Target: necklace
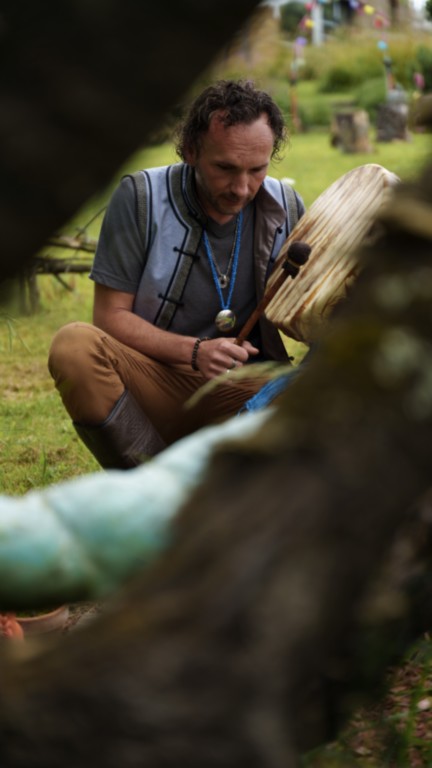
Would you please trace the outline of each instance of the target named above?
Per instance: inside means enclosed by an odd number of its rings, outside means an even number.
[[[233,262],[238,234],[239,224],[239,217],[237,217],[232,247],[230,256],[224,273],[222,272],[211,248],[207,233],[204,231],[204,236],[207,255],[210,253],[210,259],[214,266],[216,271],[219,284],[222,290],[224,289],[229,285],[231,269]]]
[[[226,270],[226,274],[221,273],[215,260],[207,234],[203,229],[203,240],[206,253],[211,269],[215,286],[218,292],[221,306],[221,310],[217,315],[215,319],[215,324],[219,331],[224,332],[228,332],[234,328],[237,320],[235,314],[230,308],[233,293],[236,279],[241,240],[243,216],[242,210],[237,217],[232,249],[229,261]],[[229,284],[229,293],[225,301],[222,290],[226,288]],[[231,267],[232,273],[230,278]]]

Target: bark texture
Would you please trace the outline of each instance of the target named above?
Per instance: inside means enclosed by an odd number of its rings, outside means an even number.
[[[122,163],[158,129],[167,112],[184,96],[193,83],[257,5],[259,0],[192,0],[153,2],[138,0],[46,0],[42,3],[6,1],[0,7],[1,72],[0,77],[0,274],[3,278],[13,273],[44,244],[47,238],[76,212],[87,199],[104,188]]]

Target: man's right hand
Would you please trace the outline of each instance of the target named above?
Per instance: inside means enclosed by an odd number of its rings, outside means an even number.
[[[254,356],[259,354],[259,350],[253,346],[250,342],[246,341],[240,346],[236,345],[235,338],[219,338],[202,341],[199,347],[196,360],[197,367],[202,375],[209,380],[229,371],[242,366],[248,362],[250,356]]]
[[[104,330],[116,339],[140,352],[169,365],[184,364],[192,365],[192,354],[196,339],[171,333],[157,328],[133,313],[134,295],[95,284],[94,325]],[[237,367],[243,366],[251,357],[260,353],[248,340],[240,346],[235,343],[235,338],[219,337],[211,340],[203,340],[199,345],[195,362],[201,374],[208,380]]]

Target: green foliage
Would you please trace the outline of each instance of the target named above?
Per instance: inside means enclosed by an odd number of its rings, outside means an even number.
[[[343,65],[334,65],[326,74],[322,80],[319,87],[320,92],[325,93],[330,93],[336,90],[347,90],[360,82],[358,74],[353,67],[349,69]]]
[[[425,10],[425,14],[427,19],[432,20],[432,0],[426,0],[424,8]]]
[[[273,81],[271,91],[268,87],[268,91],[271,92],[272,97],[276,101],[289,125],[291,110],[290,85],[288,79],[285,80],[279,80]]]
[[[419,71],[423,74],[425,81],[425,92],[432,91],[432,52],[431,48],[421,45],[417,52],[417,62],[418,66],[415,71]],[[430,0],[431,4],[432,6],[432,0]]]
[[[339,45],[336,58],[331,57],[331,64],[327,66],[320,79],[319,88],[321,92],[331,92],[335,90],[349,90],[351,88],[378,76],[384,72],[382,61],[376,50],[363,48],[349,50],[343,45]]]
[[[429,70],[429,83],[432,79],[430,49],[430,41],[425,45],[422,37],[417,40],[407,37],[395,40],[389,48],[389,53],[392,63],[392,69],[396,82],[409,93],[413,90],[414,85],[413,80],[413,76],[414,72],[420,72],[427,78]]]
[[[289,81],[279,82],[273,84],[272,95],[283,113],[287,123],[290,133],[296,132],[292,123],[293,101],[296,93],[298,98],[299,106],[298,111],[302,126],[302,130],[308,130],[312,128],[329,126],[332,108],[331,101],[326,95],[318,94],[312,84],[300,82],[299,86],[290,86]]]
[[[319,78],[319,62],[317,62],[313,56],[309,56],[309,53],[307,53],[301,63],[299,67],[299,77],[302,82],[312,82],[312,81],[316,84]]]
[[[296,59],[298,109],[304,130],[308,130],[329,125],[333,109],[333,103],[340,100],[357,99],[356,107],[367,109],[371,121],[375,120],[377,104],[386,99],[384,57],[391,58],[392,70],[397,85],[407,92],[408,101],[414,89],[413,75],[416,71],[422,73],[426,81],[426,90],[432,90],[432,53],[429,36],[424,32],[410,29],[409,34],[399,31],[387,30],[385,36],[388,48],[383,52],[378,45],[382,37],[382,31],[372,29],[372,22],[370,28],[362,28],[357,25],[334,28],[327,36],[325,44],[318,46],[311,44],[309,33],[304,34],[310,40],[302,49],[300,59]],[[259,85],[271,93],[289,120],[291,111],[291,95],[289,90],[294,54],[293,44],[283,26],[286,22],[282,21],[281,28],[284,35],[273,39],[264,52],[245,57],[239,49],[224,56],[195,83],[191,92],[195,93],[217,77],[252,77]],[[294,14],[295,9],[301,11],[296,0],[281,7],[282,14]],[[311,89],[304,89],[305,84],[309,84]]]
[[[281,6],[280,9],[281,29],[290,36],[295,37],[299,34],[298,29],[299,23],[304,16],[306,12],[304,3],[297,0],[292,0],[294,1]]]
[[[375,120],[377,104],[386,98],[384,57],[390,58],[394,77],[398,87],[406,90],[408,102],[415,88],[413,78],[415,72],[423,73],[426,83],[426,92],[432,90],[432,52],[429,33],[411,28],[407,31],[391,29],[386,30],[385,37],[387,48],[384,52],[379,45],[383,37],[382,30],[373,29],[372,19],[363,18],[363,26],[355,24],[333,28],[327,35],[325,43],[319,46],[311,44],[311,35],[307,31],[304,36],[310,41],[302,48],[301,58],[296,60],[298,109],[304,130],[329,126],[333,109],[333,102],[357,98],[356,107],[367,109],[371,122]],[[190,91],[194,94],[217,77],[250,77],[272,94],[290,121],[291,97],[289,89],[294,53],[292,34],[287,32],[283,26],[286,22],[282,21],[280,34],[267,42],[265,50],[245,56],[241,48],[222,55],[216,64],[203,74]],[[295,10],[301,12],[296,0],[281,7],[282,14],[294,15]],[[260,42],[266,37],[262,25],[257,28]],[[310,89],[303,88],[307,84],[311,85]]]
[[[375,122],[378,106],[384,102],[386,98],[386,88],[384,76],[381,76],[365,82],[361,84],[355,92],[355,97],[356,105],[368,112],[372,122]]]
[[[351,90],[371,80],[385,76],[384,55],[388,55],[392,63],[392,71],[398,84],[409,92],[413,90],[413,73],[417,71],[422,72],[427,81],[426,89],[430,91],[432,78],[431,48],[429,39],[422,34],[416,35],[388,35],[388,49],[384,54],[377,46],[378,38],[371,35],[354,34],[348,30],[344,39],[335,35],[323,46],[306,46],[304,50],[304,63],[300,70],[300,78],[305,81],[314,80],[317,93],[331,93],[335,91]]]
[[[6,338],[4,350],[7,351],[11,351],[13,347],[14,341],[17,340],[23,344],[24,349],[28,351],[28,348],[25,343],[20,337],[17,328],[17,324],[14,318],[9,314],[5,312],[1,311],[0,314],[0,323],[3,327],[3,331],[5,332],[5,338]]]
[[[332,116],[332,107],[328,100],[323,99],[318,96],[315,99],[308,102],[300,103],[299,108],[299,113],[302,129],[306,131],[316,128],[328,127],[330,124]]]
[[[376,118],[377,105],[386,100],[386,85],[384,61],[384,53],[377,48],[377,37],[348,31],[345,40],[335,36],[323,46],[306,46],[304,50],[304,60],[299,64],[297,85],[298,108],[304,129],[308,130],[329,125],[336,102],[352,100],[355,106],[366,110],[372,123]],[[416,71],[422,73],[425,79],[425,91],[432,91],[432,50],[429,43],[425,45],[423,36],[389,35],[389,48],[385,53],[391,59],[392,71],[397,85],[405,90],[409,101],[414,89],[413,75]],[[282,104],[283,112],[290,114],[289,89],[278,86],[274,93],[276,100]]]

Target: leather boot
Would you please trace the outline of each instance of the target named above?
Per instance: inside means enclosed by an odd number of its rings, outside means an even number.
[[[104,469],[128,469],[137,466],[150,457],[158,453],[166,447],[163,441],[130,392],[126,390],[103,423],[93,426],[88,426],[74,422],[74,426],[78,435]]]

